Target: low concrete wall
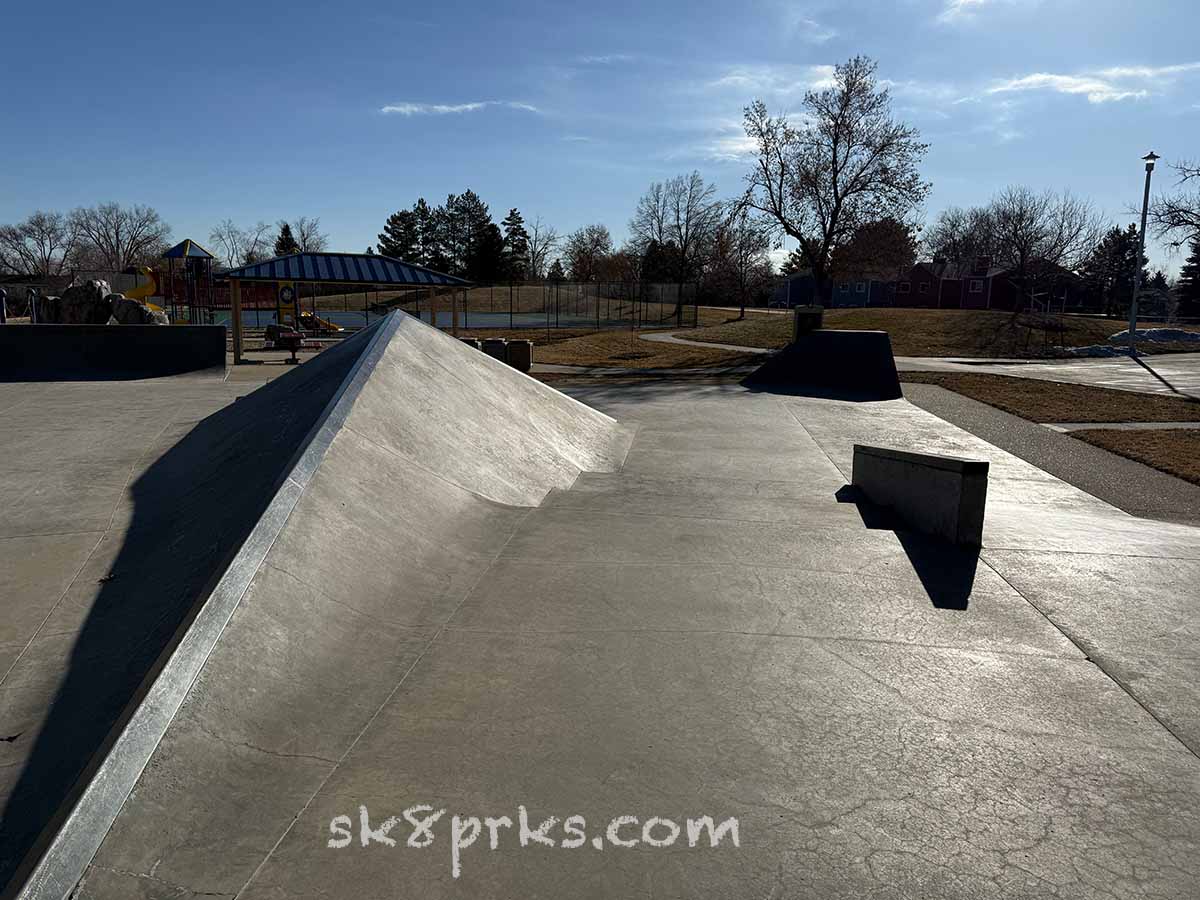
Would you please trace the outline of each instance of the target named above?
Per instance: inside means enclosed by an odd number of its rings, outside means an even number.
[[[204,325],[157,326],[153,325],[69,325],[48,324],[0,326],[0,380],[111,380],[155,377],[207,370],[224,371],[226,338],[224,326]]]
[[[918,531],[944,538],[956,544],[981,547],[986,497],[988,462],[904,451],[854,444],[852,481],[873,503],[893,509],[899,517]]]
[[[862,331],[818,329],[799,336],[790,344],[772,356],[746,380],[747,385],[799,389],[816,389],[821,392],[860,394],[862,399],[899,399],[902,395],[888,333],[883,331]]]

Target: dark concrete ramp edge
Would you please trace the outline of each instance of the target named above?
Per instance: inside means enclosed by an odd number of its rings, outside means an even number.
[[[854,401],[899,399],[902,395],[889,335],[884,331],[857,331],[833,329],[819,329],[799,335],[789,344],[777,351],[743,381],[743,385],[753,390]]]
[[[271,501],[203,605],[126,718],[118,736],[94,770],[70,812],[66,814],[36,860],[27,859],[18,871],[7,896],[27,900],[62,900],[69,897],[88,866],[190,690],[258,570],[332,442],[399,324],[402,313],[394,312],[374,327],[374,334],[297,451]]]

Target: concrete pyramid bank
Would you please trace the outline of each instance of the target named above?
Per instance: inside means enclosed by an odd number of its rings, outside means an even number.
[[[398,311],[330,353],[358,354],[353,363],[328,369],[340,382],[281,477],[274,494],[155,676],[92,773],[72,810],[55,824],[18,877],[20,897],[115,896],[126,887],[105,888],[106,872],[154,871],[160,888],[179,870],[199,871],[220,858],[222,870],[245,877],[355,739],[504,545],[516,524],[553,489],[569,487],[582,471],[613,471],[622,464],[630,436],[616,421]],[[280,384],[320,364],[319,358],[261,390],[281,392]],[[247,859],[221,839],[236,832]],[[222,475],[234,481],[240,476],[236,461]]]

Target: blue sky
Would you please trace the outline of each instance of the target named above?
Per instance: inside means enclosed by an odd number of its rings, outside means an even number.
[[[831,65],[859,52],[877,58],[899,114],[918,126],[932,146],[923,172],[933,185],[927,216],[948,205],[980,203],[1008,183],[1071,189],[1123,224],[1141,195],[1141,156],[1151,147],[1169,160],[1200,155],[1200,5],[1190,0],[1059,0],[901,0],[891,3],[666,0],[654,3],[483,2],[318,4],[310,0],[202,4],[70,3],[22,5],[6,14],[3,132],[0,136],[0,222],[13,222],[37,208],[64,209],[111,200],[155,205],[179,237],[205,240],[215,222],[318,216],[335,249],[362,250],[394,209],[472,187],[501,219],[511,205],[566,232],[588,222],[605,222],[620,241],[637,198],[649,182],[697,168],[727,196],[739,192],[747,165],[740,123],[742,106],[759,96],[775,111],[797,110],[804,89],[827,80]],[[1170,174],[1160,162],[1158,186],[1168,187]],[[1152,265],[1179,265],[1152,251]]]

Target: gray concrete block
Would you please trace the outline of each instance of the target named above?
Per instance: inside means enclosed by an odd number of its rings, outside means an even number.
[[[981,546],[989,463],[985,461],[918,453],[854,444],[852,481],[873,503],[893,509],[899,517],[918,531],[944,538],[958,545]]]

